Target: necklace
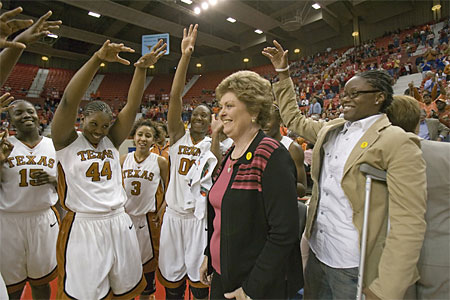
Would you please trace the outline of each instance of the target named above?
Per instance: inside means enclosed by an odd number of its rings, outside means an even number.
[[[238,157],[234,159],[232,158],[232,154],[235,152],[234,151],[236,148],[233,150],[233,152],[229,157],[230,161],[227,170],[227,172],[230,173],[234,165],[237,161],[245,152],[248,148],[258,133],[258,130],[255,134],[245,146],[244,148],[243,146],[243,152],[242,149],[239,153]]]
[[[237,160],[236,158],[235,160],[230,157],[230,161],[228,166],[227,171],[229,173],[231,172],[232,168],[236,162]]]

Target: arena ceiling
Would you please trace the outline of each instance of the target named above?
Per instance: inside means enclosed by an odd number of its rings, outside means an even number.
[[[125,1],[97,0],[89,1],[67,0],[43,1],[3,1],[3,12],[21,5],[24,10],[23,15],[35,19],[49,10],[53,11],[53,19],[61,19],[63,24],[57,33],[58,39],[46,38],[44,42],[29,47],[27,51],[75,60],[86,60],[107,39],[117,42],[122,42],[140,52],[141,36],[146,34],[169,33],[171,38],[170,43],[171,54],[164,58],[176,61],[179,57],[179,47],[182,35],[182,29],[192,23],[200,24],[195,56],[199,57],[219,54],[234,53],[250,49],[255,46],[259,49],[275,38],[284,43],[296,44],[307,40],[310,45],[328,39],[351,33],[342,31],[344,27],[352,23],[355,16],[366,23],[375,23],[386,18],[391,18],[414,9],[415,0],[390,1],[350,0],[335,1],[331,0],[308,1],[304,0],[289,1],[247,0],[217,0],[217,4],[197,16],[193,11],[194,6],[206,0],[194,0],[191,6],[179,0]],[[88,15],[88,10],[101,14],[101,18],[95,18]],[[322,7],[316,10],[311,6],[318,2]],[[227,22],[227,16],[236,19],[235,23]],[[263,30],[262,34],[254,33],[255,29]]]

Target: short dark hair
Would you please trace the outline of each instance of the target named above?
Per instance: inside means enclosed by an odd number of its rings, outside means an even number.
[[[369,70],[356,75],[355,76],[363,78],[373,87],[381,91],[385,95],[385,99],[379,111],[384,113],[391,104],[393,100],[393,78],[389,74],[389,73],[383,70]]]
[[[83,114],[85,117],[88,116],[93,113],[99,112],[103,112],[109,115],[111,119],[113,118],[113,114],[111,109],[109,105],[106,103],[102,101],[98,100],[93,100],[95,101],[92,101],[87,104],[86,105],[83,110]]]

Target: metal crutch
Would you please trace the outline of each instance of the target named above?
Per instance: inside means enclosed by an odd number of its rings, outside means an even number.
[[[370,195],[372,180],[376,180],[386,182],[386,171],[377,169],[373,167],[365,163],[360,165],[360,171],[366,175],[365,193],[364,214],[362,231],[361,244],[361,252],[360,257],[358,279],[356,300],[362,300],[362,292],[364,269],[367,239],[368,218],[369,214],[370,200]]]

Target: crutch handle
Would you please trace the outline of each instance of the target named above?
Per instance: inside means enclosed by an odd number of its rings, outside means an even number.
[[[368,164],[364,163],[360,165],[360,171],[366,175],[370,175],[373,179],[381,181],[386,181],[386,171],[375,168]]]

